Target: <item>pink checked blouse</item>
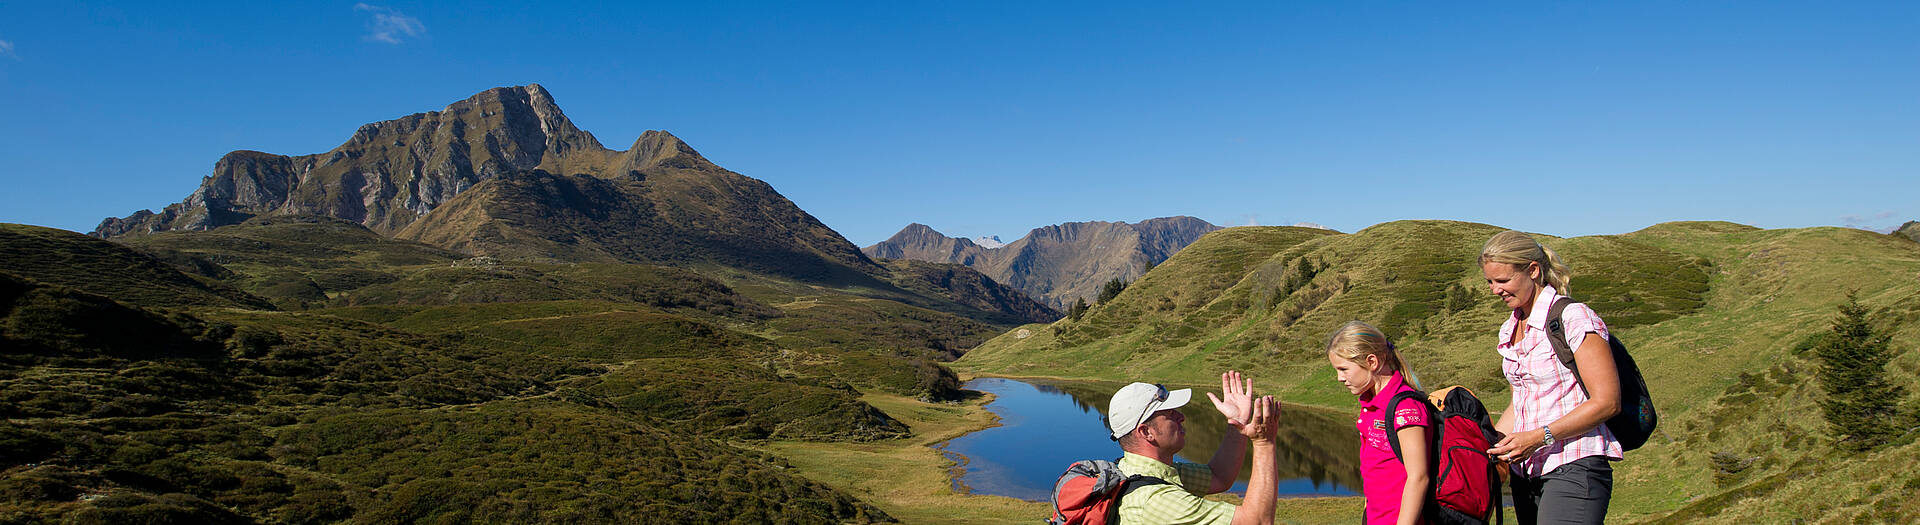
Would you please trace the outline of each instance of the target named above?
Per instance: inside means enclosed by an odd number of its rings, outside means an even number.
[[[1550,342],[1546,324],[1551,304],[1561,296],[1552,286],[1546,286],[1537,297],[1527,320],[1527,333],[1517,344],[1508,344],[1519,321],[1512,316],[1503,324],[1497,349],[1503,359],[1502,366],[1504,374],[1513,388],[1513,403],[1507,413],[1513,433],[1535,430],[1564,416],[1587,399],[1573,373],[1559,362]],[[1624,456],[1619,443],[1603,424],[1593,430],[1578,436],[1556,436],[1556,444],[1536,451],[1533,455],[1513,464],[1512,469],[1516,474],[1532,477],[1539,477],[1562,465],[1589,456],[1601,455],[1617,461]],[[1604,321],[1586,305],[1575,303],[1564,309],[1562,320],[1570,347],[1577,349],[1588,334],[1596,333],[1604,337],[1608,334]]]

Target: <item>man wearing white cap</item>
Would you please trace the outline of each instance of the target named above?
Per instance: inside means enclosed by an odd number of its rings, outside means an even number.
[[[1110,434],[1125,452],[1117,467],[1126,474],[1157,478],[1169,484],[1142,485],[1120,500],[1118,512],[1121,524],[1269,524],[1273,522],[1277,483],[1276,440],[1280,407],[1271,395],[1254,399],[1250,382],[1235,370],[1222,374],[1223,397],[1207,395],[1235,432],[1227,433],[1207,466],[1175,460],[1176,455],[1185,445],[1184,415],[1175,410],[1190,401],[1191,389],[1169,390],[1158,384],[1132,383],[1116,392],[1110,402],[1107,417]],[[1241,506],[1203,499],[1202,495],[1227,491],[1236,479],[1250,440],[1254,454],[1247,494]]]

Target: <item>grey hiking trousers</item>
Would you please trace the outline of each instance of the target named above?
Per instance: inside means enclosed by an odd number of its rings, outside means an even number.
[[[1516,474],[1509,478],[1514,500],[1514,512],[1520,525],[1551,524],[1560,525],[1603,524],[1611,494],[1613,476],[1609,460],[1604,456],[1588,456],[1560,466],[1538,478],[1529,478]]]

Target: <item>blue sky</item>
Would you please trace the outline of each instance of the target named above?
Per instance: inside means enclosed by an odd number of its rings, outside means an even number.
[[[1398,219],[1463,219],[1561,236],[1622,233],[1673,220],[1727,220],[1771,228],[1831,225],[1886,229],[1920,217],[1920,2],[1437,3],[1421,2],[1207,4],[1086,2],[669,3],[662,5],[558,6],[479,2],[27,4],[0,4],[0,220],[89,231],[103,219],[184,199],[223,153],[242,148],[294,155],[323,152],[340,144],[361,124],[432,110],[490,87],[540,82],[579,126],[619,149],[650,128],[669,130],[724,167],[767,182],[858,245],[871,244],[916,221],[955,236],[999,235],[1010,241],[1046,223],[1194,215],[1221,225],[1316,223],[1347,231]]]

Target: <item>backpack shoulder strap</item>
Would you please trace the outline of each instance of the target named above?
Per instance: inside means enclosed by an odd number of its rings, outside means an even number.
[[[1116,494],[1116,500],[1124,497],[1139,488],[1147,486],[1160,485],[1171,485],[1171,483],[1163,479],[1158,477],[1139,475],[1130,475]]]
[[[1130,475],[1124,480],[1114,494],[1113,500],[1108,506],[1106,520],[1107,524],[1119,524],[1119,511],[1122,499],[1137,489],[1142,487],[1156,485],[1172,485],[1167,481],[1161,478],[1136,474]]]
[[[1405,400],[1410,399],[1419,400],[1424,410],[1427,406],[1426,394],[1418,391],[1409,390],[1398,393],[1389,400],[1383,409],[1383,417],[1387,421],[1393,421],[1391,414],[1395,412],[1398,405]],[[1396,460],[1404,462],[1398,435],[1399,426],[1389,424],[1388,432],[1388,439]],[[1432,411],[1428,410],[1429,420],[1433,416]]]
[[[1546,323],[1549,334],[1549,341],[1552,346],[1559,361],[1572,372],[1583,393],[1588,394],[1579,370],[1576,364],[1574,352],[1567,339],[1562,316],[1566,307],[1574,302],[1571,298],[1562,296],[1551,305]]]

